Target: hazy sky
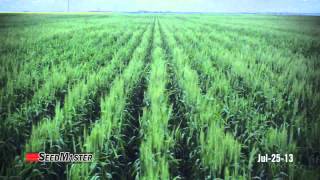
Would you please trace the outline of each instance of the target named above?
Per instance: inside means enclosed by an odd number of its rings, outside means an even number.
[[[320,13],[320,0],[70,0],[70,11],[90,11],[94,10],[117,11],[135,11],[139,10],[160,11],[182,11],[205,12],[285,12],[308,13]],[[67,0],[0,0],[0,11],[66,11],[67,7]]]

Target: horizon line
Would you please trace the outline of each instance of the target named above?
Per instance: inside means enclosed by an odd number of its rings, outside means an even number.
[[[239,13],[254,14],[263,14],[267,13],[274,14],[319,14],[320,16],[320,12],[299,12],[281,11],[258,11],[254,12],[244,11],[173,11],[169,10],[151,11],[147,10],[127,11],[120,11],[102,10],[98,10],[78,11],[27,11],[29,10],[21,11],[1,11],[0,9],[0,13],[108,13],[112,12],[117,13],[201,13],[205,14],[212,13],[226,13],[235,14]]]

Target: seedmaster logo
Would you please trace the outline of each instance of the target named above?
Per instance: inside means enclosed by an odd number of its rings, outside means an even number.
[[[92,162],[93,160],[93,154],[87,153],[83,153],[79,154],[67,152],[61,152],[58,154],[49,154],[44,152],[40,152],[38,153],[26,153],[26,161],[30,163],[43,162],[76,162],[74,163],[81,162]]]

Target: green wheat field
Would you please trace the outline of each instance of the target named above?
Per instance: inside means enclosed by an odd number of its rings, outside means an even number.
[[[290,16],[235,14],[188,14],[80,13],[76,14],[60,13],[1,13],[0,21],[0,175],[6,177],[12,176],[27,179],[202,179],[320,179],[320,16]],[[25,153],[30,152],[58,153],[63,151],[78,153],[89,152],[94,154],[94,161],[90,163],[25,163]],[[292,155],[292,162],[258,162],[258,155],[269,154]]]

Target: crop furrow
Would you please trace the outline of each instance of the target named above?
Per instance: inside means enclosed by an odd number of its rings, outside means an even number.
[[[57,107],[55,117],[50,121],[45,121],[36,128],[33,128],[32,134],[28,144],[26,146],[26,151],[33,151],[47,147],[50,151],[54,151],[58,150],[56,147],[66,149],[73,152],[77,152],[81,150],[82,142],[82,138],[77,139],[76,137],[81,137],[80,134],[98,118],[99,114],[95,115],[94,119],[85,119],[85,115],[89,113],[91,104],[90,102],[95,102],[109,90],[111,81],[118,75],[122,73],[122,69],[125,68],[132,55],[139,43],[146,28],[143,28],[135,33],[130,41],[116,53],[113,59],[105,69],[87,79],[87,82],[79,84],[69,91],[65,100],[63,108]],[[46,132],[50,129],[49,133]],[[41,139],[38,138],[40,135]]]
[[[147,80],[146,76],[150,71],[150,64],[152,59],[152,55],[151,55],[153,47],[154,34],[155,28],[155,21],[154,19],[152,33],[149,44],[148,48],[146,50],[147,54],[146,59],[146,66],[141,79],[137,86],[134,88],[133,92],[128,99],[128,103],[126,106],[126,111],[125,118],[124,127],[120,135],[123,137],[123,143],[122,147],[123,147],[122,157],[119,158],[119,168],[115,169],[119,172],[120,177],[127,179],[132,179],[137,176],[138,169],[139,163],[139,146],[141,143],[141,136],[139,131],[141,127],[139,120],[143,112],[143,107],[147,104],[144,102],[145,96],[145,92],[147,88]]]
[[[61,52],[51,51],[51,54],[59,54],[59,56],[52,56],[55,58],[48,58],[48,54],[42,55],[44,63],[43,65],[39,64],[39,61],[31,61],[34,62],[23,66],[22,71],[16,70],[6,70],[10,72],[17,72],[17,78],[13,77],[8,80],[9,82],[5,88],[0,90],[6,95],[1,97],[1,103],[6,105],[1,106],[0,112],[2,117],[5,118],[7,114],[18,109],[24,103],[28,102],[37,91],[48,83],[51,83],[52,73],[58,72],[67,69],[66,67],[74,68],[75,67],[82,67],[85,71],[89,73],[95,69],[94,64],[89,60],[97,59],[97,64],[103,66],[102,59],[107,58],[100,55],[111,54],[115,46],[111,46],[111,48],[96,56],[95,49],[100,48],[114,44],[118,41],[117,38],[121,33],[121,31],[111,32],[103,32],[97,33],[93,31],[84,37],[81,38],[85,38],[92,39],[83,45],[78,42],[74,43],[79,45],[66,45],[66,48]],[[73,75],[76,77],[71,77],[68,79],[72,80],[81,78],[81,73],[78,75]],[[107,40],[103,42],[102,38],[107,38]],[[12,64],[20,64],[13,61]],[[31,70],[37,67],[37,71]],[[40,57],[32,57],[38,59]],[[12,65],[9,67],[17,67]],[[81,39],[79,36],[77,39]]]
[[[134,33],[128,44],[129,49],[123,48],[119,49],[114,55],[110,63],[97,72],[88,76],[85,81],[80,82],[73,87],[68,89],[66,93],[66,97],[64,98],[63,105],[59,103],[55,108],[55,115],[52,119],[44,118],[37,126],[33,126],[30,139],[26,146],[25,152],[31,152],[45,148],[49,141],[51,145],[48,149],[56,143],[61,144],[61,140],[64,140],[63,144],[64,148],[68,147],[73,150],[77,148],[70,146],[74,140],[74,136],[85,127],[80,123],[89,123],[94,120],[100,114],[95,114],[93,118],[87,115],[89,114],[93,115],[91,111],[97,103],[99,97],[109,88],[109,84],[116,74],[121,71],[122,68],[126,63],[139,41],[143,33],[143,29]],[[127,41],[128,36],[119,43],[120,46]],[[94,119],[85,119],[88,117]],[[99,113],[99,109],[95,110]]]
[[[247,148],[242,149],[248,160],[254,148],[256,153],[264,153],[267,147],[257,149],[256,145],[258,142],[265,141],[265,137],[268,136],[267,130],[275,124],[266,124],[272,122],[274,123],[280,128],[274,132],[280,131],[292,134],[292,126],[294,122],[287,122],[290,123],[289,127],[283,127],[283,121],[279,115],[283,113],[283,109],[280,108],[284,105],[278,104],[277,108],[271,106],[275,106],[273,100],[267,97],[261,100],[272,104],[261,105],[258,98],[264,98],[263,94],[268,94],[268,90],[264,87],[258,87],[253,89],[253,92],[246,92],[247,95],[245,99],[238,97],[233,93],[238,90],[236,88],[233,92],[228,91],[224,94],[232,97],[227,99],[223,96],[218,95],[224,98],[220,100],[225,103],[224,104],[223,116],[225,116],[228,129],[231,129],[236,136]],[[204,68],[203,71],[206,72],[205,66],[203,66],[205,63],[207,52],[205,51],[208,47],[206,41],[202,40],[205,37],[190,35],[192,34],[196,34],[189,30],[184,30],[187,37],[188,41],[193,43],[184,44],[188,48],[188,52],[192,52],[192,49],[198,48],[195,53],[203,51],[199,57],[205,57],[201,60],[201,64]],[[224,73],[219,73],[215,74],[215,71],[207,71],[209,76],[214,81],[210,89],[214,88],[216,93],[220,93],[215,86],[221,84],[221,78],[215,78]],[[224,77],[228,86],[224,86],[225,89],[230,89],[230,84],[232,85],[232,81],[235,82],[240,81],[232,74],[228,78]],[[287,151],[291,153],[296,153],[294,142],[291,137],[285,144],[291,144],[293,145],[288,147]],[[243,75],[243,79],[251,88],[256,86],[249,84],[248,75]],[[244,74],[244,72],[237,70],[235,75],[240,74]],[[256,70],[250,70],[250,72],[259,72],[258,68],[252,68]],[[265,80],[264,82],[266,87],[268,85],[269,81]],[[290,113],[286,118],[284,115],[284,119],[290,119]],[[281,90],[274,92],[277,94],[281,94]],[[188,46],[188,44],[198,44],[195,46]],[[282,98],[280,97],[276,99],[281,102]],[[285,171],[292,171],[292,166],[291,169],[285,169]],[[230,65],[234,65],[234,62],[230,62]],[[288,109],[296,109],[294,106]],[[183,37],[180,37],[180,41],[182,41]],[[295,114],[296,110],[291,113]],[[284,84],[279,82],[276,84]],[[261,97],[260,91],[263,93]],[[272,72],[267,73],[272,75]],[[283,87],[278,88],[283,90]],[[214,47],[210,48],[214,50]],[[262,77],[257,79],[263,79]],[[235,81],[231,80],[235,78]],[[296,104],[292,104],[292,105],[296,106]],[[237,87],[237,85],[232,87]],[[255,167],[260,167],[256,165]],[[268,120],[272,119],[272,121]]]
[[[169,80],[167,84],[168,94],[168,99],[170,104],[172,104],[172,113],[169,122],[169,129],[171,132],[175,132],[174,135],[175,144],[173,149],[174,157],[178,162],[171,167],[170,167],[173,176],[185,179],[189,178],[194,179],[198,178],[197,174],[201,171],[196,167],[198,165],[197,158],[195,151],[195,143],[191,142],[196,138],[188,136],[189,132],[188,127],[188,117],[190,109],[187,106],[183,100],[183,90],[179,87],[178,80],[175,74],[175,70],[173,64],[169,61],[172,61],[173,52],[172,51],[166,42],[166,40],[163,34],[162,28],[159,29],[161,35],[162,47],[165,51],[167,63],[167,71]]]
[[[125,109],[127,101],[134,88],[141,79],[143,74],[143,68],[147,54],[145,50],[149,45],[149,40],[152,35],[152,27],[151,24],[143,37],[140,44],[134,52],[128,66],[124,69],[123,73],[114,80],[108,95],[101,99],[101,118],[92,125],[88,135],[84,135],[83,145],[81,148],[83,152],[95,152],[95,161],[93,165],[85,164],[72,164],[68,176],[71,179],[85,179],[92,176],[92,177],[99,176],[103,178],[112,177],[113,175],[109,170],[116,167],[112,166],[119,157],[119,150],[121,153],[121,147],[118,146],[122,144],[121,132],[123,128],[123,119],[125,115]],[[113,174],[117,177],[119,175]]]
[[[183,98],[188,106],[191,110],[188,124],[189,130],[189,137],[196,137],[196,144],[199,148],[197,153],[200,157],[201,164],[204,172],[202,178],[212,178],[223,177],[227,178],[232,177],[240,177],[239,172],[240,154],[241,146],[229,133],[225,133],[223,127],[223,122],[219,112],[220,108],[210,96],[210,94],[204,96],[201,94],[201,90],[199,86],[199,78],[196,72],[190,68],[187,57],[184,52],[176,43],[172,35],[165,29],[162,30],[167,40],[166,42],[173,52],[173,58],[172,62],[178,79],[178,83],[182,90],[184,95]],[[221,146],[216,146],[216,144],[221,144]],[[200,177],[201,172],[199,172]]]
[[[12,155],[20,154],[24,143],[30,133],[32,125],[38,124],[38,121],[44,118],[52,118],[54,115],[54,111],[56,102],[64,103],[65,95],[71,90],[67,90],[82,79],[82,77],[89,80],[90,72],[94,70],[94,66],[99,65],[99,69],[103,69],[104,65],[100,63],[102,57],[99,56],[92,59],[92,62],[85,63],[77,67],[66,66],[64,71],[58,70],[54,71],[50,78],[44,86],[37,91],[31,101],[24,104],[21,110],[9,115],[9,116],[1,126],[2,133],[1,138],[5,142],[5,146],[12,148]],[[111,47],[116,47],[120,46],[130,38],[132,32],[128,32],[118,39]],[[105,59],[111,59],[113,48],[100,55],[105,55]],[[8,157],[8,153],[4,156]],[[13,157],[7,160],[9,161],[13,158]]]
[[[144,108],[143,115],[140,121],[142,140],[140,147],[140,160],[139,175],[141,179],[168,179],[171,177],[169,168],[172,161],[174,161],[170,152],[174,144],[173,138],[168,128],[168,124],[171,114],[172,109],[168,102],[168,96],[166,92],[167,80],[167,74],[164,52],[161,47],[162,46],[158,22],[155,28],[155,38],[153,42],[152,59],[151,70],[149,80],[146,100],[147,107]]]

